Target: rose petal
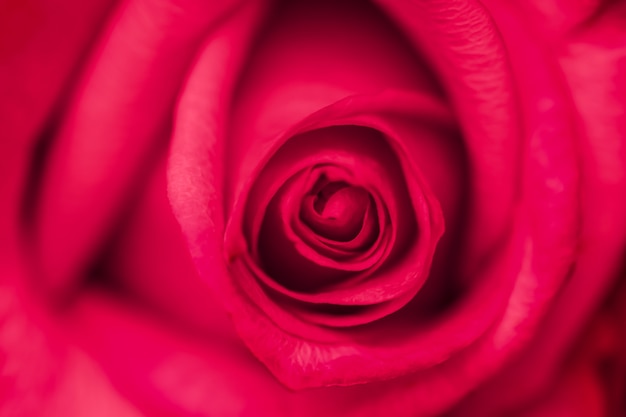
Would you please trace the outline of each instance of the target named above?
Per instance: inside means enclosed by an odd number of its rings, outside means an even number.
[[[499,246],[510,232],[511,216],[519,191],[519,177],[522,148],[519,108],[515,100],[514,84],[512,79],[505,45],[499,41],[497,29],[480,3],[465,0],[419,1],[408,4],[395,0],[375,1],[382,6],[406,32],[417,48],[421,49],[435,69],[447,93],[460,123],[468,152],[471,176],[470,207],[471,217],[468,221],[468,240],[463,245],[468,249],[463,252],[465,275],[467,280]]]
[[[33,162],[37,163],[45,144],[55,125],[69,95],[64,93],[73,88],[74,84],[72,68],[81,69],[85,49],[90,47],[95,34],[107,15],[112,2],[104,0],[78,5],[71,1],[4,1],[0,7],[0,94],[0,122],[3,132],[3,138],[0,142],[0,191],[3,203],[0,207],[0,253],[11,253],[23,242],[18,242],[26,210],[31,210],[32,194],[37,191],[33,186],[39,166],[29,171]],[[46,69],[46,77],[41,76],[42,67]]]
[[[32,282],[23,254],[14,247],[11,253],[3,252],[0,256],[0,332],[0,360],[2,367],[0,401],[0,413],[7,415],[59,417],[70,415],[85,415],[104,416],[113,414],[123,417],[138,417],[139,415],[132,405],[118,395],[96,363],[68,342],[57,326],[58,312],[43,309],[45,305],[28,284]]]
[[[52,149],[42,180],[41,198],[37,201],[36,228],[36,248],[40,259],[41,285],[53,291],[66,290],[79,279],[100,245],[114,227],[125,203],[153,165],[155,152],[163,151],[168,128],[167,115],[189,64],[202,38],[236,3],[226,2],[211,4],[196,1],[168,2],[149,0],[128,0],[121,5],[108,32],[99,44]],[[75,227],[77,219],[81,219],[81,227]]]
[[[104,281],[107,287],[117,292],[121,298],[130,304],[141,306],[150,311],[155,316],[174,323],[177,328],[201,330],[210,329],[214,332],[230,330],[229,319],[209,282],[199,276],[188,250],[185,239],[173,214],[167,195],[165,158],[163,158],[134,209],[132,215],[124,221],[124,233],[111,243],[108,255],[102,262],[100,282]]]
[[[568,129],[577,128],[584,179],[580,197],[584,214],[580,239],[584,244],[579,248],[576,267],[565,286],[560,291],[542,325],[533,336],[533,342],[518,362],[502,371],[501,375],[470,399],[472,408],[480,404],[479,413],[488,413],[500,407],[524,401],[544,388],[560,359],[575,341],[584,323],[615,279],[623,258],[623,249],[626,243],[626,228],[623,214],[626,210],[624,166],[626,166],[626,154],[622,146],[625,127],[622,116],[623,100],[616,92],[624,89],[626,72],[619,70],[619,63],[626,54],[624,47],[624,29],[619,19],[608,16],[598,33],[594,30],[581,34],[579,39],[563,41],[560,61],[569,87],[574,95],[575,104],[580,117],[554,117],[567,109],[561,98],[567,94],[558,90],[560,74],[555,61],[551,63],[552,71],[537,73],[525,65],[514,66],[521,74],[532,73],[521,78],[530,80],[523,88],[529,106],[534,104],[537,110],[529,113],[535,118],[532,126],[549,125],[556,133],[564,131],[563,137],[573,137]],[[544,37],[541,28],[531,38],[515,36],[516,25],[526,25],[521,13],[514,13],[516,9],[504,10],[494,4],[489,4],[506,24],[508,40],[518,48],[523,47],[526,55],[538,53],[536,48]],[[515,392],[500,393],[497,397],[498,401],[493,401],[493,388],[514,377],[520,382]],[[536,62],[550,62],[555,53],[550,49],[541,51],[543,58],[535,58]],[[552,228],[544,243],[555,245],[560,234]],[[544,265],[555,264],[555,258],[544,259]],[[566,212],[553,206],[545,211]],[[525,44],[530,40],[536,46],[531,49]],[[542,78],[549,73],[556,74],[547,79]],[[545,96],[553,106],[546,106]],[[558,120],[563,120],[564,126],[558,126]],[[487,396],[491,399],[487,404],[483,401]]]
[[[437,83],[427,67],[396,27],[368,2],[343,1],[339,4],[331,1],[287,2],[278,3],[247,64],[248,71],[241,78],[237,97],[232,109],[227,165],[232,170],[228,176],[227,215],[247,178],[273,140],[285,130],[312,113],[339,100],[354,94],[373,94],[385,89],[406,89],[441,98]]]
[[[213,335],[207,332],[204,336],[192,338],[179,334],[172,328],[164,328],[164,324],[152,321],[105,295],[86,292],[70,313],[67,324],[69,330],[79,345],[85,348],[100,364],[122,394],[131,398],[139,409],[146,415],[161,415],[165,414],[187,416],[235,415],[239,416],[280,415],[284,399],[281,387],[267,375],[267,371],[235,339],[228,339],[223,334]]]
[[[339,182],[324,185],[322,189],[316,192],[316,196],[312,195],[305,197],[301,203],[301,220],[308,226],[313,234],[325,239],[339,243],[353,240],[363,229],[366,217],[366,213],[370,213],[373,206],[369,192],[361,187]]]

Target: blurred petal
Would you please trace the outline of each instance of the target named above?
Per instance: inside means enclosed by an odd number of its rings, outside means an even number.
[[[582,166],[580,199],[583,217],[580,232],[580,245],[577,251],[576,266],[566,283],[556,296],[538,331],[532,334],[531,343],[522,356],[509,367],[505,367],[498,376],[459,407],[459,415],[463,415],[466,408],[476,409],[478,414],[485,414],[520,403],[542,391],[555,372],[560,359],[574,345],[585,323],[598,307],[607,292],[619,277],[626,240],[626,175],[626,162],[624,106],[626,102],[618,92],[626,91],[625,48],[626,33],[619,16],[610,16],[594,30],[590,30],[574,41],[563,40],[559,48],[561,64],[565,75],[564,80],[571,91],[579,118],[571,117],[572,127],[578,127],[580,162]],[[503,33],[512,41],[523,42],[520,29],[515,30],[515,23],[530,27],[523,14],[499,6],[496,1],[491,3],[493,12],[502,24]],[[558,109],[551,99],[536,108],[552,112]],[[516,390],[502,390],[511,379],[516,381]],[[543,34],[535,33],[534,45],[542,45]],[[520,64],[514,67],[519,72],[529,71],[529,66]],[[557,52],[548,47],[542,53],[557,57]],[[546,85],[536,89],[543,95],[550,90]],[[543,264],[548,265],[553,262],[547,258]],[[534,89],[524,88],[526,95]],[[551,231],[549,240],[557,236]],[[559,83],[555,81],[550,84],[555,86]],[[522,37],[528,39],[528,33]]]
[[[0,416],[34,416],[57,417],[77,415],[139,417],[132,407],[118,396],[96,365],[81,352],[67,346],[52,329],[50,318],[37,307],[42,301],[31,296],[29,262],[23,262],[20,216],[20,206],[28,189],[28,174],[32,166],[34,146],[39,132],[43,138],[65,104],[66,92],[73,87],[73,77],[81,67],[82,57],[111,5],[110,1],[77,2],[71,1],[4,1],[0,6],[0,120],[4,134],[0,144],[0,251]]]
[[[68,344],[66,339],[56,326],[57,316],[41,309],[41,301],[33,296],[24,284],[30,281],[19,254],[14,254],[10,259],[0,258],[0,276],[4,279],[0,286],[0,416],[28,416],[60,417],[80,415],[101,416],[140,417],[136,410],[114,390],[96,363],[75,347]]]
[[[617,291],[610,295],[606,303],[580,336],[566,358],[558,361],[559,369],[547,382],[549,385],[545,391],[538,394],[533,401],[529,401],[521,408],[527,410],[517,414],[521,417],[533,417],[554,416],[558,417],[615,416],[623,416],[626,411],[626,341],[624,335],[623,308],[626,287],[623,283],[617,286]],[[508,404],[511,410],[516,409],[515,404]]]
[[[172,415],[181,416],[279,416],[281,408],[288,406],[281,394],[281,387],[267,375],[266,371],[235,338],[230,338],[207,331],[204,335],[191,338],[182,335],[174,329],[138,314],[136,309],[129,308],[105,295],[87,292],[68,315],[68,327],[77,343],[87,349],[105,371],[121,394],[129,397],[142,412],[150,416]]]
[[[168,115],[191,62],[203,38],[238,2],[234,0],[220,3],[197,1],[126,0],[120,7],[95,51],[89,67],[51,150],[42,179],[43,184],[37,210],[36,247],[40,262],[41,285],[54,291],[66,289],[79,279],[103,241],[114,228],[126,201],[154,165],[155,154],[163,150],[170,127]],[[76,228],[78,218],[82,224]]]
[[[113,2],[109,0],[99,0],[87,3],[77,3],[72,0],[49,1],[37,0],[3,1],[0,5],[0,120],[2,135],[0,142],[0,193],[2,200],[0,207],[0,253],[9,253],[8,245],[15,245],[21,215],[20,211],[24,196],[30,192],[29,176],[40,167],[32,167],[38,136],[45,137],[64,107],[68,92],[73,87],[75,75],[82,66],[84,56]],[[47,75],[42,76],[42,67]]]

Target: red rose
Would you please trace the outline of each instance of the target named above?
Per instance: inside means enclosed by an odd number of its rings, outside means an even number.
[[[600,308],[621,274],[626,237],[625,56],[624,6],[610,1],[586,5],[459,0],[406,2],[393,0],[336,2],[149,0],[55,5],[34,1],[3,5],[2,80],[2,123],[9,139],[2,142],[2,275],[0,345],[4,353],[1,410],[8,415],[198,415],[336,415],[377,416],[620,415],[624,410],[623,317],[615,301]]]

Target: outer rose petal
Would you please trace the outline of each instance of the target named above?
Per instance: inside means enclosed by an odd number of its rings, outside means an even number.
[[[619,91],[626,91],[626,48],[626,32],[619,14],[606,13],[605,18],[572,39],[562,39],[557,47],[548,47],[543,53],[549,56],[560,56],[560,61],[580,118],[576,123],[581,133],[582,191],[583,216],[580,247],[575,271],[553,302],[550,313],[533,336],[531,345],[511,367],[505,367],[496,378],[458,407],[458,416],[463,416],[467,409],[475,409],[477,414],[487,414],[512,409],[545,390],[561,359],[575,343],[585,322],[597,307],[618,276],[626,243],[626,174],[626,149],[624,145],[626,122],[623,116],[626,99]],[[525,42],[529,37],[537,45],[543,45],[542,40],[549,37],[542,32],[542,25],[531,25],[517,9],[507,9],[493,1],[493,12],[497,20],[503,22],[502,30],[510,39]],[[517,380],[516,390],[502,390],[503,384]],[[527,28],[536,27],[538,31],[529,34],[521,30],[515,30],[517,24]],[[521,71],[527,70],[529,66],[521,65],[513,67]],[[514,33],[525,33],[523,41]]]
[[[0,195],[2,199],[0,206],[0,253],[8,253],[17,238],[24,195],[29,192],[29,168],[35,156],[37,141],[45,141],[47,135],[56,122],[58,115],[66,100],[65,90],[73,86],[72,72],[81,68],[85,49],[90,47],[94,36],[111,7],[111,1],[103,0],[77,5],[71,0],[50,2],[38,0],[28,1],[5,1],[0,6],[0,122],[3,137],[0,141]],[[41,69],[46,67],[46,77],[41,76]]]
[[[56,134],[41,180],[41,197],[37,200],[35,244],[40,263],[41,285],[51,290],[68,290],[77,282],[96,252],[114,229],[125,204],[154,165],[155,155],[165,147],[170,126],[168,116],[189,65],[204,37],[238,4],[237,0],[220,2],[143,0],[128,0],[121,3],[111,24],[98,45],[62,126]],[[81,227],[74,227],[77,217],[82,219]]]
[[[533,417],[554,416],[558,417],[597,416],[626,416],[626,356],[625,315],[626,285],[621,281],[601,309],[573,347],[567,358],[557,361],[559,368],[556,374],[547,381],[551,386],[533,401],[527,401],[525,405],[511,408],[525,410],[514,415],[522,417]]]
[[[28,171],[32,161],[33,144],[39,139],[44,139],[65,101],[64,89],[71,89],[73,72],[81,68],[82,57],[111,5],[110,0],[76,3],[72,1],[17,1],[1,3],[0,10],[0,120],[3,134],[0,144],[0,312],[0,416],[29,417],[33,416],[56,417],[79,415],[138,417],[134,409],[113,390],[97,365],[84,354],[57,338],[50,320],[40,308],[42,300],[32,296],[29,262],[24,261],[22,251],[20,211],[24,196],[29,190]],[[42,68],[46,68],[46,76],[42,78]]]
[[[87,292],[68,316],[68,328],[74,335],[73,339],[83,346],[95,357],[123,395],[130,397],[135,405],[147,416],[269,416],[292,415],[286,391],[281,388],[239,342],[234,334],[231,339],[222,333],[212,335],[208,332],[201,337],[188,337],[161,322],[157,322],[105,295]]]
[[[43,300],[31,297],[33,290],[29,285],[36,277],[31,274],[32,258],[21,264],[20,211],[23,194],[29,185],[26,170],[31,166],[30,155],[37,130],[43,128],[42,140],[53,134],[59,109],[49,115],[49,123],[41,126],[55,95],[60,97],[57,103],[62,110],[66,96],[59,93],[63,88],[71,89],[73,82],[69,69],[73,66],[80,68],[80,56],[91,37],[90,33],[97,31],[99,23],[108,4],[101,2],[68,3],[18,2],[17,11],[23,6],[31,8],[42,19],[30,28],[27,21],[22,21],[26,30],[33,30],[27,44],[15,45],[6,43],[22,41],[5,35],[6,25],[0,25],[1,50],[0,59],[2,102],[1,116],[4,136],[0,143],[0,194],[2,198],[0,223],[0,365],[2,376],[0,380],[0,415],[26,417],[37,416],[56,417],[77,415],[135,417],[140,415],[109,386],[110,375],[103,375],[99,367],[73,346],[67,346],[56,328],[57,313],[48,310],[41,312],[39,306],[46,304]],[[58,271],[57,278],[80,278],[67,271]],[[19,23],[14,14],[4,14],[5,9],[0,17]],[[80,230],[73,226],[61,231],[63,235]],[[82,268],[71,259],[63,266]],[[84,238],[92,245],[97,238],[91,235]],[[117,330],[111,327],[111,340],[116,340]],[[59,227],[54,218],[48,227]],[[66,249],[56,241],[52,247]],[[81,213],[79,217],[84,221],[90,217]],[[142,14],[147,10],[139,8],[134,13]],[[46,69],[46,77],[41,76],[42,67]],[[112,358],[112,363],[117,363],[117,358]]]
[[[10,417],[59,417],[83,415],[103,416],[140,417],[135,409],[111,387],[107,377],[93,360],[75,347],[67,344],[66,339],[59,334],[55,321],[59,317],[42,310],[42,300],[34,296],[27,284],[31,278],[28,274],[28,269],[20,254],[15,251],[3,252],[0,258],[0,334],[0,415]]]
[[[202,332],[209,331],[213,333],[230,332],[232,327],[219,298],[207,281],[200,277],[193,263],[179,225],[174,217],[167,196],[166,173],[166,159],[165,154],[146,188],[145,192],[140,195],[131,215],[124,221],[124,232],[112,243],[99,280],[106,283],[106,288],[120,294],[128,303],[142,307],[151,312],[156,318],[179,328]]]
[[[593,21],[598,18],[607,13],[614,13],[616,9],[620,7],[621,0],[552,0],[548,1],[536,0],[532,0],[524,2],[514,0],[510,2],[513,7],[519,8],[522,13],[528,17],[528,21],[537,22],[537,26],[541,26],[547,36],[541,39],[547,44],[557,45],[570,34],[590,23],[595,24]]]

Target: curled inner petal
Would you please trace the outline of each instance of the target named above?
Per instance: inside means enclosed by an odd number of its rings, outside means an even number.
[[[371,209],[372,203],[369,193],[361,187],[356,187],[341,181],[328,183],[323,177],[316,189],[304,198],[301,209],[301,218],[314,232],[324,238],[342,242],[346,242],[355,238],[364,226],[366,215]],[[368,215],[367,219],[372,220]]]

